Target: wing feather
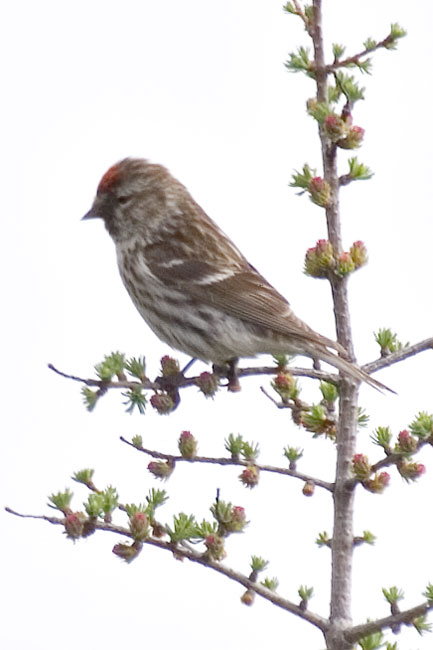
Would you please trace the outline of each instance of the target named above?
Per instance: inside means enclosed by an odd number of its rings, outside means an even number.
[[[206,260],[206,253],[204,248],[202,260],[183,258],[178,246],[173,243],[160,242],[147,247],[145,252],[147,267],[163,284],[180,290],[190,297],[196,298],[201,302],[218,308],[229,315],[236,316],[247,322],[270,329],[279,334],[300,339],[306,339],[322,346],[326,345],[341,352],[343,348],[337,343],[320,335],[311,328],[293,313],[287,300],[251,266],[243,256],[228,256],[224,267],[218,266],[214,261]]]

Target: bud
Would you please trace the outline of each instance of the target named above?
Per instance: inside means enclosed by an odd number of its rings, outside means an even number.
[[[408,430],[402,430],[398,435],[398,443],[396,447],[396,451],[400,451],[404,453],[411,453],[415,451],[418,447],[418,443],[416,439],[410,434]]]
[[[296,382],[293,376],[288,372],[279,372],[276,376],[271,385],[274,389],[280,396],[283,402],[287,402],[292,398],[296,397],[298,392]]]
[[[79,538],[82,536],[84,528],[84,524],[87,518],[83,512],[74,512],[76,513],[71,513],[66,516],[64,524],[67,537],[74,540]]]
[[[162,392],[160,393],[155,393],[150,399],[151,406],[161,415],[168,414],[173,410],[175,406],[173,400],[167,393]]]
[[[259,481],[259,469],[254,465],[248,465],[239,476],[240,481],[247,487],[251,488],[255,487]]]
[[[336,267],[335,271],[338,276],[342,277],[346,276],[355,270],[355,265],[351,256],[349,252],[342,252],[338,258]]]
[[[333,269],[335,265],[335,261],[332,244],[328,241],[323,239],[317,241],[316,246],[308,249],[305,257],[304,270],[307,275],[318,278],[325,278],[329,276],[329,271]]]
[[[331,114],[326,117],[324,123],[324,132],[329,138],[332,142],[337,142],[346,136],[348,131],[348,126],[345,120],[335,114]]]
[[[247,589],[244,593],[241,598],[241,602],[247,606],[251,606],[254,602],[255,596],[255,592],[249,589]]]
[[[204,541],[206,548],[207,546],[206,556],[212,560],[221,561],[226,557],[226,553],[224,547],[224,542],[223,538],[218,535],[212,534],[206,537]]]
[[[367,456],[363,454],[355,454],[352,460],[352,468],[356,478],[362,482],[369,479],[372,470]]]
[[[373,478],[367,480],[362,483],[364,488],[373,493],[382,493],[385,488],[389,485],[390,479],[390,475],[386,472],[382,472],[379,474],[375,474]]]
[[[136,512],[130,517],[129,522],[129,527],[132,535],[135,540],[142,541],[146,539],[149,535],[149,524],[147,515],[143,512]]]
[[[346,137],[338,141],[337,146],[344,149],[353,149],[358,148],[361,144],[363,140],[365,131],[362,127],[352,125]]]
[[[83,528],[82,532],[81,537],[85,538],[90,536],[96,531],[96,527],[97,517],[95,516],[96,517],[91,516],[86,519],[83,524]]]
[[[234,506],[232,509],[231,516],[230,520],[225,524],[225,528],[227,532],[240,532],[244,530],[248,523],[246,519],[245,509],[240,506]]]
[[[195,457],[197,452],[197,442],[193,435],[188,431],[182,431],[179,438],[178,443],[178,447],[182,457],[186,458],[191,459]]]
[[[143,441],[142,436],[140,435],[134,435],[132,439],[132,443],[134,447],[138,448],[138,449],[142,447]]]
[[[397,468],[401,476],[407,481],[415,480],[425,473],[426,469],[424,465],[419,463],[406,461],[405,460],[397,463]]]
[[[212,373],[205,371],[200,374],[196,379],[196,383],[202,393],[207,397],[213,397],[218,389],[218,376]]]
[[[303,495],[308,497],[313,496],[315,490],[315,486],[314,482],[310,481],[306,481],[303,487],[302,491]]]
[[[321,207],[326,207],[329,205],[331,196],[331,189],[329,183],[320,177],[315,177],[310,181],[308,189],[310,193],[310,197],[313,202],[317,205]]]
[[[174,469],[174,462],[169,460],[165,461],[152,461],[148,464],[147,469],[153,474],[155,478],[159,478],[162,480],[167,480],[172,473]]]
[[[368,260],[367,250],[364,243],[361,241],[357,241],[352,244],[349,252],[352,260],[355,266],[355,270],[366,264]]]
[[[161,372],[164,377],[177,375],[180,371],[180,369],[178,361],[168,355],[166,355],[161,358]]]
[[[112,550],[113,554],[117,555],[120,558],[128,563],[134,560],[138,555],[142,549],[142,542],[135,541],[132,545],[124,544],[120,543],[115,545]]]

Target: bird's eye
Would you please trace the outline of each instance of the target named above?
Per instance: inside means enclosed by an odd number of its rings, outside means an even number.
[[[124,204],[128,202],[129,201],[129,197],[125,195],[120,195],[122,196],[117,197],[117,200],[119,204]]]

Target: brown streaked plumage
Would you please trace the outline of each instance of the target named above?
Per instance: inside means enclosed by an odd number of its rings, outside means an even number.
[[[140,159],[127,158],[112,166],[101,179],[93,205],[84,218],[102,218],[116,246],[119,270],[126,288],[139,312],[158,337],[174,348],[200,359],[220,364],[236,357],[249,357],[264,353],[279,354],[299,354],[325,361],[344,373],[379,389],[388,388],[373,379],[357,366],[344,358],[346,352],[339,344],[317,333],[294,314],[285,298],[265,280],[193,199],[185,187],[162,166]]]

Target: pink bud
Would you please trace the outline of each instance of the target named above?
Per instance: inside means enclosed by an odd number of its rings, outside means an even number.
[[[203,394],[207,397],[213,397],[218,389],[218,377],[212,373],[205,371],[200,374],[196,381],[197,386],[198,386]]]
[[[288,402],[291,398],[295,398],[298,392],[296,382],[294,378],[290,373],[286,372],[279,372],[276,376],[272,383],[272,386],[281,397],[284,402]]]
[[[174,469],[174,463],[168,460],[166,461],[152,461],[148,464],[147,468],[156,478],[160,478],[162,480],[166,480],[172,473]]]
[[[221,561],[226,557],[226,553],[224,547],[224,542],[223,538],[216,534],[212,534],[207,536],[204,540],[205,545],[207,548],[206,554],[209,558],[217,561]]]
[[[369,491],[373,493],[382,493],[383,491],[388,485],[390,481],[390,475],[386,472],[382,472],[379,474],[375,474],[373,478],[367,480],[362,483],[363,487]]]
[[[168,355],[166,355],[161,358],[161,370],[163,376],[170,376],[177,375],[180,371],[180,367],[178,361]]]
[[[340,117],[334,114],[326,116],[324,123],[324,131],[331,141],[336,142],[342,138],[346,136],[348,130],[348,126],[347,122]]]
[[[366,264],[368,257],[367,250],[365,244],[361,241],[355,241],[350,249],[350,256],[355,266],[355,270]]]
[[[240,521],[245,521],[245,510],[243,507],[239,506],[234,506],[232,510],[232,514],[233,520]]]
[[[361,144],[363,140],[365,131],[362,127],[352,125],[346,137],[342,139],[337,142],[337,146],[344,149],[353,149],[358,148]]]
[[[236,532],[241,532],[246,527],[248,523],[246,519],[245,509],[240,506],[234,506],[231,512],[231,516],[230,520],[226,522],[224,526],[225,530],[229,533]]]
[[[398,435],[398,442],[397,446],[396,451],[400,451],[406,453],[411,453],[415,451],[418,447],[418,443],[416,439],[410,434],[408,430],[402,430]]]
[[[397,463],[397,468],[400,474],[404,479],[408,481],[415,480],[425,473],[426,469],[424,465],[420,463],[413,462],[405,460],[401,460],[403,461]]]
[[[258,468],[254,465],[248,465],[243,471],[239,477],[240,480],[246,487],[251,488],[255,487],[259,481],[259,472]]]
[[[325,207],[330,204],[331,193],[331,189],[329,183],[319,176],[315,177],[310,181],[308,189],[310,193],[310,197],[313,202],[321,207]]]
[[[317,241],[316,246],[308,249],[305,258],[305,273],[313,277],[320,278],[325,278],[329,276],[329,272],[334,268],[335,262],[332,245],[329,241],[322,239]]]
[[[178,443],[179,451],[183,457],[191,459],[195,457],[197,452],[197,442],[192,434],[188,431],[183,431],[180,435]]]
[[[160,392],[162,393],[155,393],[150,399],[150,403],[153,408],[161,415],[165,414],[169,414],[174,408],[174,403],[172,398],[166,393]]]
[[[137,540],[142,541],[148,537],[149,533],[149,524],[147,515],[143,512],[136,512],[130,517],[129,521],[129,525],[132,536]]]
[[[371,474],[371,466],[367,456],[363,454],[355,454],[352,460],[353,471],[357,479],[363,482],[369,478]]]
[[[335,272],[341,277],[346,276],[355,270],[355,265],[350,253],[346,252],[342,252],[337,261]]]
[[[85,522],[87,518],[83,512],[74,512],[76,513],[71,513],[66,516],[64,524],[66,533],[68,538],[75,540],[82,536]]]

